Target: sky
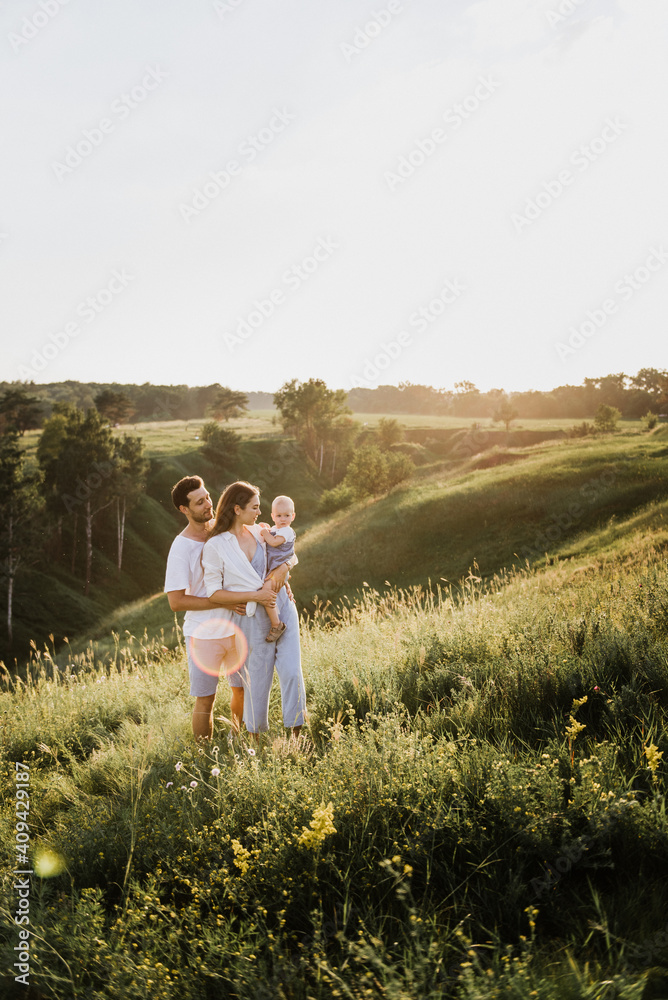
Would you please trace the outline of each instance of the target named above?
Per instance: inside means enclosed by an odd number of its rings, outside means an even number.
[[[216,382],[245,391],[275,391],[287,380],[321,378],[333,389],[410,382],[448,388],[467,380],[481,389],[544,390],[612,373],[667,367],[668,243],[667,199],[668,5],[662,0],[292,0],[162,0],[8,0],[0,5],[0,80],[5,106],[1,165],[5,197],[0,208],[1,379],[206,385]]]

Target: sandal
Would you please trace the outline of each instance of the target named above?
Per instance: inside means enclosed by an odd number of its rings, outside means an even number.
[[[279,624],[271,628],[265,640],[265,641],[270,643],[275,642],[279,639],[286,629],[286,624],[280,621]]]

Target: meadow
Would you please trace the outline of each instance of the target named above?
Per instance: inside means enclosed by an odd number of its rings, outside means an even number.
[[[322,602],[301,624],[310,723],[299,743],[287,741],[278,716],[278,690],[273,691],[271,729],[259,745],[244,738],[230,745],[226,686],[217,700],[215,741],[204,750],[191,742],[185,654],[161,598],[125,607],[116,616],[115,633],[61,651],[34,648],[30,668],[2,678],[2,996],[28,996],[13,979],[18,940],[17,831],[30,839],[30,996],[106,1000],[119,998],[323,1000],[331,997],[400,1000],[516,998],[659,998],[668,996],[668,821],[665,808],[668,699],[668,502],[665,489],[665,431],[651,436],[528,448],[518,464],[468,462],[421,477],[384,500],[357,505],[357,519],[380,517],[386,503],[454,519],[461,559],[484,528],[484,570],[472,561],[460,578],[384,583],[361,577],[359,592],[332,606]],[[525,545],[579,497],[582,512],[550,540],[550,553],[505,564],[508,509],[491,503],[514,492],[526,522]],[[324,532],[315,525],[303,540],[301,573],[315,558]],[[334,515],[328,552],[353,530]],[[591,505],[581,489],[594,480],[602,485]],[[17,774],[28,791],[17,806]],[[399,514],[408,535],[418,522]]]

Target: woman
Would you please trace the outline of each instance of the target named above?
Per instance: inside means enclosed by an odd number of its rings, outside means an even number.
[[[254,734],[267,729],[269,700],[275,666],[279,677],[284,725],[298,734],[304,721],[305,691],[301,668],[298,614],[283,585],[288,570],[286,565],[283,574],[274,581],[278,594],[266,580],[266,548],[255,525],[260,512],[259,489],[240,480],[228,487],[219,500],[213,529],[203,549],[202,560],[207,597],[215,603],[229,603],[233,594],[239,603],[246,603],[246,616],[226,612],[243,633],[248,643],[248,655],[243,671],[245,689],[244,722],[248,731]],[[271,624],[264,608],[275,604],[286,629],[277,644],[265,642]]]

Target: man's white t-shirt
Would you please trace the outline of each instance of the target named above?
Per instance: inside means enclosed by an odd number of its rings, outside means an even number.
[[[204,542],[191,539],[179,534],[173,542],[168,556],[164,590],[166,592],[185,589],[186,595],[207,598],[201,556]],[[223,638],[234,634],[229,617],[222,607],[219,609],[186,611],[183,626],[183,636],[195,636],[199,638],[212,639]]]

